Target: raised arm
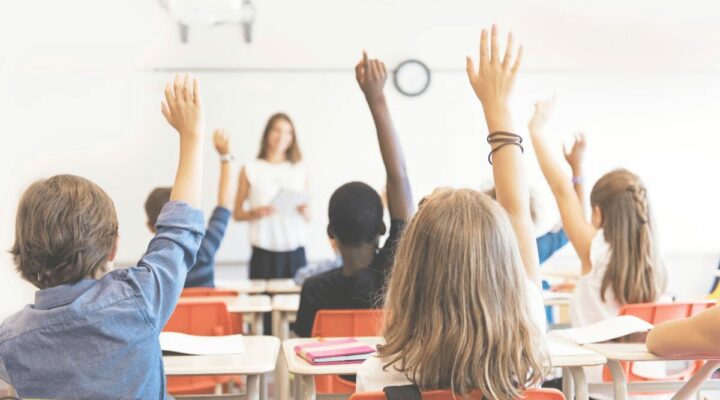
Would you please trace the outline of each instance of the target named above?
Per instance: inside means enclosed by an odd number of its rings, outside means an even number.
[[[475,68],[471,57],[467,57],[467,73],[471,84],[482,105],[489,133],[504,132],[513,132],[511,113],[509,107],[509,100],[522,57],[522,46],[513,56],[513,38],[511,32],[508,36],[504,57],[500,58],[497,29],[494,25],[491,32],[490,47],[488,54],[488,32],[484,29],[481,34],[479,67]],[[528,184],[522,164],[522,154],[520,146],[493,143],[492,165],[498,203],[508,212],[517,239],[523,264],[529,278],[540,286],[538,253],[533,225],[530,213],[530,196]]]
[[[409,221],[414,211],[414,205],[403,152],[401,145],[394,128],[383,90],[387,75],[387,71],[383,62],[375,59],[368,59],[367,54],[363,51],[363,58],[356,66],[356,78],[359,85],[364,94],[376,127],[378,140],[383,162],[385,166],[387,179],[387,187],[388,207],[391,219]]]
[[[690,318],[668,322],[658,325],[648,333],[646,342],[649,350],[654,353],[664,357],[679,357],[689,356],[713,358],[720,357],[720,348],[717,343],[720,336],[720,307],[716,306]]]
[[[231,161],[228,157],[230,153],[229,146],[229,138],[224,129],[217,129],[214,133],[214,142],[215,148],[221,158],[220,163],[220,177],[218,187],[218,199],[217,206],[230,210],[233,205],[233,201],[231,187],[231,174],[232,166]]]
[[[200,206],[202,189],[201,185],[203,172],[202,165],[202,158],[204,119],[203,107],[200,95],[198,79],[191,79],[189,73],[184,76],[177,75],[173,84],[167,83],[165,90],[166,101],[162,103],[161,111],[170,125],[178,131],[180,136],[180,154],[178,167],[170,198],[171,201],[183,201],[196,208]]]
[[[563,170],[562,165],[553,155],[547,138],[544,132],[546,123],[554,106],[554,100],[536,102],[535,112],[529,124],[529,128],[532,141],[540,167],[555,197],[560,213],[564,230],[582,262],[582,274],[588,274],[591,268],[590,253],[591,242],[597,231],[595,227],[586,220],[581,201],[576,193],[570,176]]]
[[[585,197],[584,174],[583,164],[585,151],[587,143],[584,133],[580,132],[575,136],[573,145],[570,149],[565,151],[565,158],[571,168],[573,176],[572,181],[575,192],[581,204],[584,213],[585,211]]]

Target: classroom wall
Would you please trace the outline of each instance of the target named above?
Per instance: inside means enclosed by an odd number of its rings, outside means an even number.
[[[8,0],[0,3],[0,62],[7,132],[2,134],[6,151],[15,156],[7,168],[7,190],[2,191],[4,246],[9,240],[17,197],[32,180],[63,172],[84,175],[101,185],[114,199],[120,221],[121,244],[118,260],[130,264],[142,254],[149,239],[142,204],[153,186],[171,184],[177,160],[177,139],[159,114],[162,87],[175,70],[192,69],[203,83],[208,129],[221,126],[230,130],[233,150],[241,163],[254,157],[266,117],[281,109],[293,116],[312,177],[314,219],[309,228],[308,254],[312,260],[330,255],[325,233],[327,200],[335,187],[349,180],[364,180],[379,189],[383,187],[383,169],[376,146],[372,122],[355,83],[352,68],[363,48],[394,66],[406,58],[420,58],[434,70],[430,91],[418,98],[402,97],[388,84],[390,106],[407,155],[412,186],[418,199],[439,185],[480,187],[490,180],[481,110],[464,77],[464,55],[476,53],[479,29],[494,21],[514,29],[526,48],[524,71],[513,99],[517,130],[523,130],[536,98],[559,96],[555,130],[559,144],[578,128],[588,131],[587,179],[591,182],[609,169],[624,166],[637,171],[648,183],[665,251],[684,291],[698,291],[697,275],[706,280],[720,249],[720,213],[715,204],[720,192],[711,173],[719,170],[716,116],[720,110],[720,49],[706,42],[720,33],[716,23],[720,10],[713,1],[699,1],[685,6],[673,1],[546,1],[516,0],[505,2],[452,0],[446,1],[314,0],[302,2],[259,0],[254,44],[243,44],[238,27],[192,29],[189,45],[179,44],[174,24],[154,1],[68,0]],[[230,264],[243,263],[249,256],[246,226],[233,223],[217,258]],[[557,223],[557,215],[530,149],[526,149],[528,170],[545,211],[539,231]],[[218,162],[208,140],[206,151],[204,209],[210,212],[215,199]],[[13,291],[17,280],[7,259],[0,257],[0,283]]]

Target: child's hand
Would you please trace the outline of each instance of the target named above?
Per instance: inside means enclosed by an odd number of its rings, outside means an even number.
[[[165,94],[166,101],[162,103],[161,111],[170,125],[178,131],[182,139],[196,139],[201,138],[204,132],[204,112],[200,94],[198,79],[192,79],[189,74],[182,75],[178,74],[175,78],[173,84],[169,83],[166,85]]]
[[[366,98],[369,102],[381,99],[384,97],[383,88],[387,78],[387,71],[384,63],[376,59],[369,60],[365,51],[364,50],[362,59],[356,66],[356,78],[358,83]]]
[[[549,100],[544,100],[536,102],[534,114],[530,120],[528,127],[531,134],[542,134],[547,123],[554,109],[555,97]]]
[[[229,137],[224,129],[220,128],[215,130],[213,135],[214,141],[214,145],[216,150],[221,156],[225,155],[229,153]]]
[[[582,170],[582,166],[587,142],[585,136],[584,132],[580,132],[575,135],[575,140],[570,150],[565,149],[565,158],[568,163],[571,167],[576,176],[579,176],[578,172]]]
[[[512,33],[508,34],[507,42],[503,59],[499,55],[500,47],[497,41],[497,27],[493,25],[491,33],[490,54],[488,54],[487,30],[483,29],[481,34],[479,67],[476,69],[471,57],[467,57],[467,74],[471,85],[486,111],[486,115],[504,109],[507,105],[522,58],[523,49],[520,45],[513,62],[513,38]]]

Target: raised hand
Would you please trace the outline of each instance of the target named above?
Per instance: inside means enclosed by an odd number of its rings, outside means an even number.
[[[582,172],[582,166],[587,142],[585,136],[584,132],[580,132],[575,135],[575,139],[573,144],[571,148],[564,151],[565,157],[566,160],[571,167],[576,177],[582,175],[577,172]]]
[[[213,136],[215,148],[219,155],[224,155],[229,153],[229,136],[223,128],[215,129]]]
[[[521,63],[523,49],[521,45],[514,56],[513,53],[513,35],[509,32],[503,58],[500,57],[500,46],[498,42],[497,26],[493,25],[490,40],[490,48],[488,52],[488,33],[486,29],[482,30],[480,42],[479,57],[479,64],[476,68],[471,57],[467,57],[466,69],[470,84],[483,105],[490,131],[499,130],[505,130],[506,126],[495,126],[508,123],[505,113],[519,67]]]
[[[535,106],[535,110],[533,115],[530,120],[528,126],[530,133],[534,135],[539,134],[543,134],[548,120],[549,120],[553,112],[555,103],[555,96],[551,99],[547,100],[543,100],[536,102]]]
[[[376,59],[368,59],[367,53],[363,50],[363,58],[358,63],[355,68],[356,72],[356,79],[368,102],[382,99],[384,95],[383,90],[387,77],[387,70],[383,62]]]
[[[168,83],[165,89],[165,101],[162,101],[161,110],[169,124],[179,132],[182,138],[197,138],[202,137],[204,129],[204,112],[203,105],[200,94],[199,83],[197,79],[193,79],[189,74],[177,74],[172,84]]]

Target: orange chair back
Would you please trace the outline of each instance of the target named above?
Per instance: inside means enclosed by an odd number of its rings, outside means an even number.
[[[632,315],[644,320],[654,325],[669,321],[687,318],[695,315],[715,305],[714,301],[705,301],[666,303],[651,303],[629,304],[623,306],[619,311],[618,315]],[[687,380],[703,365],[704,361],[695,361],[689,365],[687,369],[661,378],[644,376],[633,371],[633,363],[629,362],[621,363],[628,381],[654,381]],[[605,367],[603,373],[603,380],[608,382],[613,379],[607,367]]]
[[[379,309],[362,309],[358,310],[321,310],[316,313],[311,334],[312,337],[348,337],[371,336],[379,336],[384,312]],[[355,383],[342,378],[336,375],[324,375],[315,377],[316,392],[324,394],[346,394],[355,392]]]
[[[317,312],[314,321],[312,331],[312,337],[346,337],[369,336],[379,336],[383,317],[385,312],[380,309],[363,309],[359,310],[321,310]]]
[[[175,332],[205,336],[218,336],[227,335],[232,333],[230,317],[224,302],[210,302],[208,303],[178,303],[169,321],[162,331]],[[232,378],[228,377],[205,376],[177,377],[169,376],[167,380],[167,390],[173,395],[196,394],[210,394],[214,393],[216,386],[227,382]]]
[[[238,296],[239,292],[235,290],[227,289],[208,288],[202,287],[195,287],[191,288],[184,288],[181,294],[181,297],[203,297],[222,296],[229,297],[234,296]]]
[[[481,400],[483,397],[480,392],[475,391],[466,396],[455,394],[448,390],[435,390],[435,391],[421,392],[422,400]],[[529,389],[525,391],[524,396],[520,400],[565,400],[564,395],[560,391],[553,389],[546,389]],[[349,400],[386,400],[385,392],[365,392],[361,393],[356,393],[351,396]]]

